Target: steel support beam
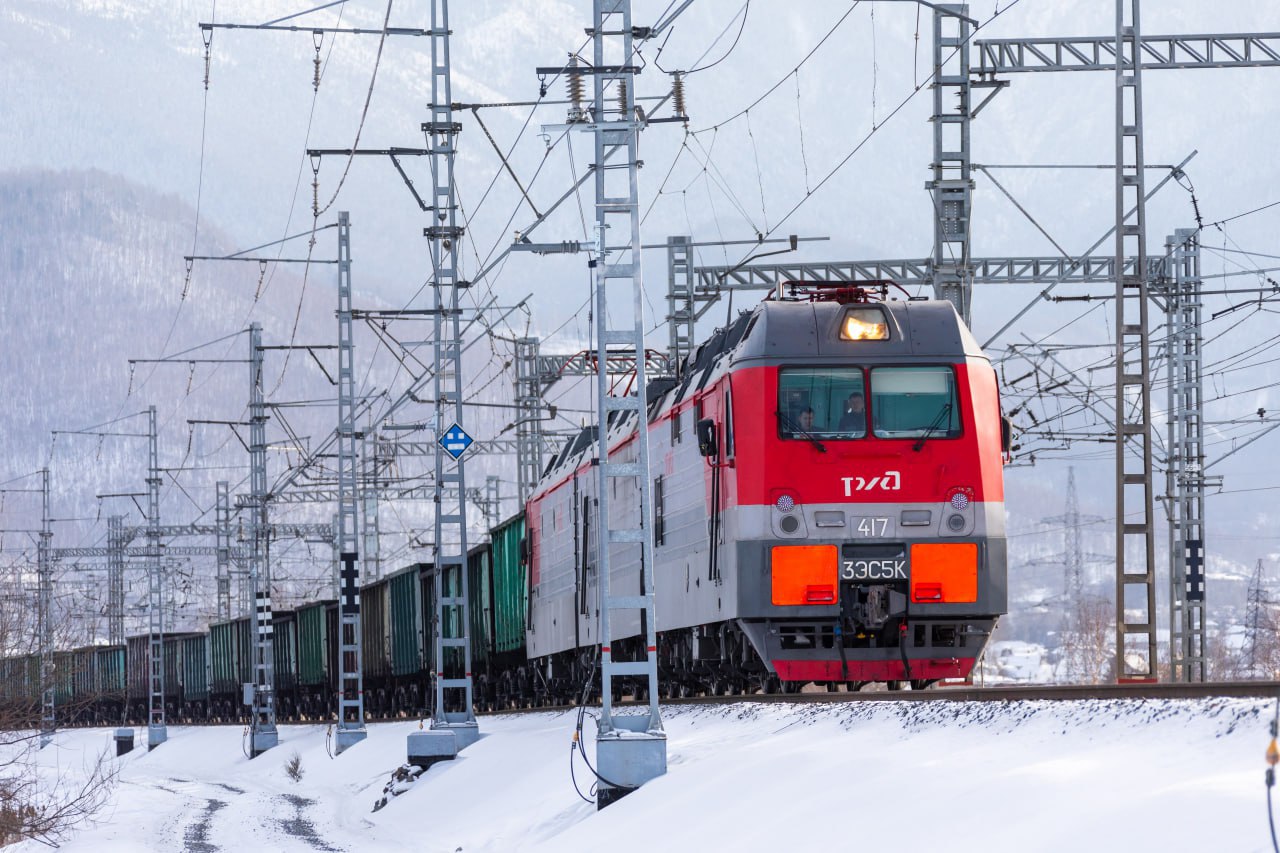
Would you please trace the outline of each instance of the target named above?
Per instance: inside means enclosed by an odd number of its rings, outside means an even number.
[[[264,355],[261,324],[254,323],[250,325],[249,358],[250,399],[249,404],[250,436],[250,486],[248,548],[250,585],[252,589],[254,634],[252,675],[253,681],[250,729],[250,756],[255,757],[278,744],[275,715],[273,634],[269,550],[269,526],[267,501],[266,436],[267,418],[263,386]]]
[[[460,316],[460,293],[467,283],[461,279],[459,267],[462,229],[458,224],[458,207],[454,174],[458,126],[453,111],[448,0],[432,0],[431,85],[430,121],[422,126],[428,140],[433,188],[431,200],[432,224],[423,231],[428,240],[432,267],[431,285],[434,293],[433,382],[435,436],[439,439],[465,430],[462,391],[462,346]],[[434,672],[434,704],[431,723],[432,732],[452,732],[457,750],[479,738],[474,708],[469,607],[467,496],[464,451],[455,458],[441,445],[436,448],[434,487]]]
[[[350,229],[349,212],[341,211],[338,216],[338,408],[338,473],[336,543],[338,560],[339,616],[339,682],[335,752],[340,753],[366,738],[362,662],[362,641],[359,584],[359,496],[356,470],[358,465],[355,405]]]
[[[108,569],[107,573],[108,599],[107,609],[108,643],[114,646],[123,645],[125,641],[124,624],[125,597],[124,590],[124,559],[127,540],[123,531],[124,516],[116,515],[108,517],[108,540],[107,553]]]
[[[594,164],[605,164],[613,153],[622,156],[617,168],[597,168],[594,173],[597,246],[592,264],[595,304],[598,447],[597,484],[598,531],[606,532],[598,550],[602,692],[602,707],[596,744],[600,779],[597,802],[602,807],[666,771],[666,737],[659,714],[653,557],[654,551],[646,399],[648,360],[644,356],[643,281],[638,186],[638,123],[636,119],[631,0],[593,0],[592,47],[593,108],[587,127],[594,137]],[[638,676],[647,688],[647,714],[615,716],[613,704],[615,678],[620,686]],[[610,369],[613,346],[631,354],[636,376],[629,393],[617,394]],[[611,565],[615,557],[624,557],[639,567],[639,590],[614,590]],[[635,630],[636,624],[642,637],[639,656],[633,661],[615,661],[611,644]],[[627,422],[635,426],[636,439],[611,458],[609,443],[628,429]],[[635,495],[634,501],[618,500],[618,512],[610,511],[615,501],[615,483],[621,495]],[[614,614],[627,611],[636,614],[614,626]]]
[[[148,410],[149,463],[147,479],[148,523],[146,552],[148,576],[147,608],[149,632],[148,642],[149,698],[148,729],[148,750],[153,749],[167,739],[164,698],[163,636],[164,632],[162,551],[160,529],[160,506],[159,493],[162,477],[158,462],[158,430],[156,406],[150,406]]]
[[[697,316],[695,312],[692,241],[691,236],[673,235],[667,241],[668,293],[668,313],[666,317],[669,335],[668,357],[675,372],[682,370],[685,362],[692,351],[696,340],[695,329]]]
[[[536,483],[544,470],[542,417],[543,411],[543,385],[538,376],[539,352],[539,338],[528,337],[517,339],[515,346],[516,373],[514,395],[517,408],[516,427],[518,497],[522,507],[528,500]]]
[[[50,473],[48,467],[41,469],[42,521],[37,546],[37,620],[41,706],[39,744],[42,749],[50,743],[56,728],[55,692],[54,688],[53,585],[51,547],[52,537],[50,506]]]
[[[934,243],[931,273],[935,298],[951,301],[964,322],[969,324],[972,293],[972,273],[970,262],[972,191],[970,136],[971,122],[970,27],[967,4],[941,4],[934,7],[933,54],[933,147],[932,180],[925,186],[932,193],[934,209]]]
[[[973,74],[981,78],[1014,73],[1064,71],[1114,71],[1117,39],[1110,36],[1095,37],[983,39],[973,41],[979,56]],[[1256,33],[1252,34],[1196,34],[1140,36],[1141,70],[1207,68],[1239,68],[1280,66],[1280,33]]]
[[[861,282],[891,280],[905,287],[927,286],[934,280],[933,263],[930,259],[884,259],[870,260],[763,264],[740,267],[708,266],[694,268],[694,300],[698,303],[713,301],[729,290],[765,291],[775,289],[779,280]],[[1072,260],[1061,257],[1011,257],[972,258],[970,262],[972,284],[1041,284],[1053,282],[1069,285],[1094,284],[1112,284],[1115,280],[1115,256],[1089,256]],[[1148,277],[1156,278],[1163,272],[1160,259],[1147,261]],[[1126,258],[1123,267],[1125,274],[1133,275],[1133,258]]]
[[[229,483],[225,481],[217,481],[216,486],[215,519],[217,556],[216,593],[217,617],[220,622],[231,619],[230,586],[231,539]]]
[[[1166,240],[1167,271],[1161,283],[1166,311],[1168,362],[1168,463],[1166,476],[1170,570],[1170,681],[1197,682],[1206,681],[1206,651],[1205,498],[1207,485],[1220,485],[1222,478],[1205,476],[1202,362],[1200,248],[1197,230],[1179,229]]]
[[[1115,675],[1119,681],[1157,681],[1152,441],[1151,423],[1148,276],[1120,274],[1115,281],[1115,390],[1116,590]],[[1136,270],[1147,270],[1145,188],[1140,45],[1140,0],[1116,0],[1115,107],[1115,268],[1122,269],[1126,258],[1137,258]],[[1130,207],[1136,210],[1132,222],[1125,216]]]
[[[363,518],[362,530],[363,544],[361,555],[363,577],[369,582],[378,581],[381,576],[380,530],[379,519],[379,475],[381,458],[378,452],[381,448],[376,430],[371,430],[363,436],[362,445],[363,449],[362,462],[363,476],[359,485]]]

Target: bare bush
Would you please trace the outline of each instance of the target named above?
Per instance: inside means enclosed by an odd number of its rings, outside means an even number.
[[[302,767],[300,754],[295,750],[285,766],[285,770],[286,774],[293,782],[297,783],[301,781],[304,775],[304,771]]]
[[[51,782],[42,780],[35,765],[35,734],[21,736],[11,731],[5,739],[6,755],[0,762],[0,846],[30,839],[54,847],[77,830],[91,824],[112,793],[118,777],[118,766],[107,749],[98,755],[82,781],[74,782],[65,773]]]
[[[1109,598],[1093,595],[1084,595],[1079,601],[1069,627],[1063,634],[1063,669],[1067,680],[1073,683],[1100,683],[1111,680],[1114,675],[1114,604]]]

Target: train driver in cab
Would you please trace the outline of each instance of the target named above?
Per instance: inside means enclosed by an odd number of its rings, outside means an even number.
[[[839,432],[852,434],[859,437],[865,435],[866,423],[865,398],[860,390],[855,390],[847,398],[838,428]]]

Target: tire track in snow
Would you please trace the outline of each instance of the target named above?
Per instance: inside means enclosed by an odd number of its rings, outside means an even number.
[[[278,797],[294,807],[294,815],[290,818],[277,820],[279,827],[290,837],[301,839],[314,849],[331,853],[340,853],[344,849],[333,846],[318,834],[312,821],[304,816],[304,811],[317,804],[315,800],[292,794],[285,794]]]
[[[227,806],[226,802],[210,798],[206,803],[204,810],[197,821],[187,828],[183,837],[185,853],[219,853],[220,848],[208,841],[208,833],[210,825],[216,813]]]

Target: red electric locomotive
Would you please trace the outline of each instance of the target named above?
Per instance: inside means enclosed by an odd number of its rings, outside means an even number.
[[[1006,438],[993,368],[948,301],[875,301],[861,288],[811,285],[791,288],[791,298],[766,300],[698,348],[678,378],[650,381],[648,405],[660,675],[664,689],[679,694],[840,683],[888,682],[893,687],[968,676],[1008,601],[1002,470]],[[580,685],[599,639],[593,458],[595,427],[569,442],[551,463],[527,506],[531,590],[527,647],[552,698],[566,698]],[[609,423],[611,460],[635,459],[636,415]],[[612,561],[614,594],[640,586],[636,555],[619,550]],[[615,620],[614,658],[639,643],[640,624]],[[610,500],[621,518],[636,511],[638,489],[621,489]]]

